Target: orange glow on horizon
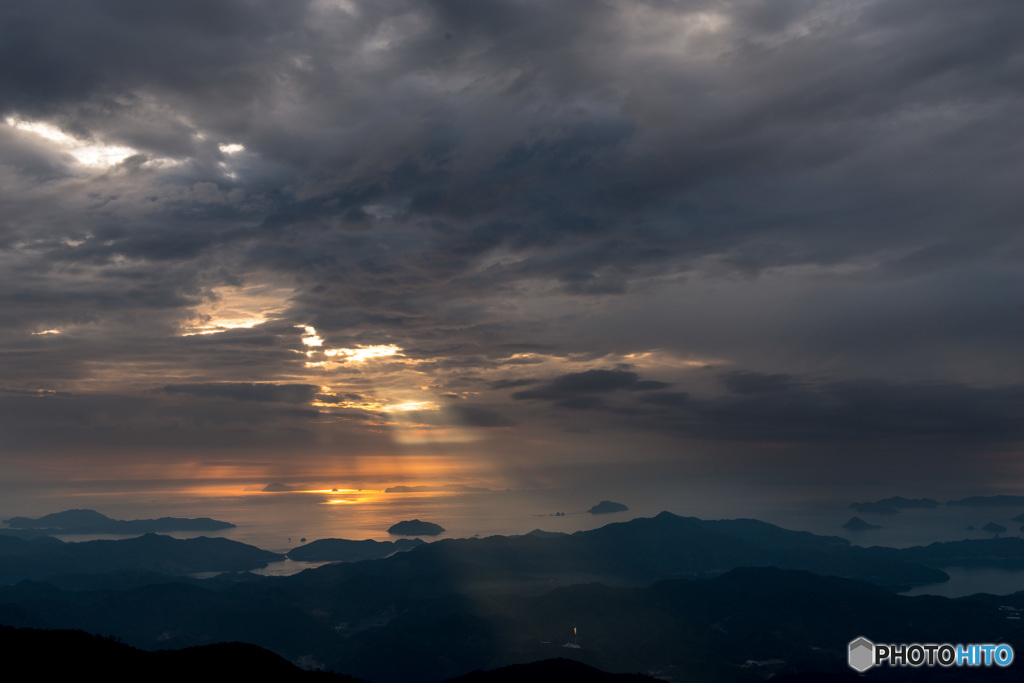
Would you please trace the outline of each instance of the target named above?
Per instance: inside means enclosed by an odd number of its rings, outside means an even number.
[[[385,493],[387,487],[440,487],[456,484],[503,490],[507,485],[496,462],[473,449],[469,452],[434,454],[429,453],[352,455],[341,452],[317,452],[289,458],[286,467],[279,462],[253,461],[250,454],[219,454],[219,462],[205,462],[193,453],[189,459],[176,461],[171,453],[155,453],[141,461],[128,462],[122,459],[86,462],[80,459],[62,459],[52,464],[59,470],[65,483],[63,495],[78,496],[108,495],[116,498],[163,497],[207,499],[238,499],[255,496],[305,499],[315,504],[332,500],[354,500],[358,503],[374,501],[382,502],[399,497],[407,500],[421,495],[438,496],[446,491]],[[281,483],[292,490],[278,492],[262,490],[272,483]]]

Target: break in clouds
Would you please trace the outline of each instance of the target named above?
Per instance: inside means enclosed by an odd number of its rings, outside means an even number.
[[[985,485],[1009,474],[1022,439],[1024,306],[1021,180],[1024,56],[1020,2],[769,0],[609,2],[149,2],[79,1],[3,3],[0,9],[0,398],[5,457],[25,479],[55,476],[40,461],[73,470],[79,456],[123,466],[211,460],[240,463],[236,475],[320,473],[364,455],[446,453],[490,464],[480,475],[521,482],[592,450],[603,462],[632,460],[640,446],[649,471],[821,472],[823,477],[854,455],[906,472],[923,463],[951,477],[969,471]]]

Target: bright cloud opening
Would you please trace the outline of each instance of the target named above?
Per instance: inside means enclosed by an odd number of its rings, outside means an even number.
[[[363,362],[371,358],[391,356],[399,355],[402,351],[400,347],[393,345],[375,345],[362,347],[330,349],[325,349],[324,354],[329,357],[342,356],[344,360],[349,360],[357,362]]]
[[[254,285],[245,287],[217,287],[212,290],[210,299],[202,305],[194,309],[195,318],[188,324],[182,326],[181,336],[214,334],[233,329],[250,328],[268,321],[283,313],[292,289],[261,285]]]
[[[384,412],[401,412],[408,411],[435,410],[441,409],[439,405],[435,403],[427,401],[405,401],[407,402],[383,406],[380,410]]]
[[[18,130],[34,134],[56,145],[75,158],[78,163],[86,166],[105,167],[114,165],[139,152],[127,146],[98,144],[80,139],[68,134],[51,124],[43,122],[29,122],[8,116],[6,124]]]
[[[323,339],[317,335],[315,328],[311,326],[303,326],[295,326],[304,330],[304,333],[301,338],[302,343],[307,346],[314,347],[320,347],[323,343]],[[311,352],[307,352],[307,355],[311,355]]]

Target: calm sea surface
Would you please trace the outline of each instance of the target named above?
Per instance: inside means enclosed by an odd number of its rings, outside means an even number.
[[[991,538],[979,529],[991,521],[1009,528],[1006,535],[1018,536],[1020,524],[1010,521],[1023,510],[1014,507],[970,508],[943,505],[932,510],[907,510],[888,516],[857,515],[883,529],[850,534],[840,527],[855,513],[847,507],[849,501],[810,500],[774,495],[715,491],[706,487],[695,487],[686,494],[675,488],[660,491],[650,488],[636,492],[608,492],[604,495],[564,489],[492,490],[477,492],[385,492],[381,490],[326,490],[299,492],[230,491],[221,495],[161,493],[148,496],[137,493],[80,493],[46,496],[5,496],[0,509],[3,518],[19,515],[35,516],[72,508],[92,508],[116,519],[175,517],[209,517],[237,524],[236,528],[215,532],[173,533],[174,537],[221,536],[281,553],[309,541],[326,538],[393,540],[386,530],[397,521],[413,519],[435,522],[447,529],[437,539],[480,536],[523,534],[535,529],[570,533],[667,511],[680,515],[714,519],[746,517],[760,519],[786,528],[842,537],[857,545],[903,547],[970,538]],[[910,594],[934,594],[955,597],[981,592],[1004,594],[1024,589],[1024,571],[952,568],[948,583],[915,588]],[[604,498],[628,504],[630,511],[593,516],[587,510]],[[263,573],[288,574],[316,565],[287,561],[270,565]],[[101,536],[65,536],[66,541],[90,540]]]

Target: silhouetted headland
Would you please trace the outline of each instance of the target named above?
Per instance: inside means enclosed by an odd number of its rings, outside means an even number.
[[[400,539],[392,542],[388,541],[332,539],[320,539],[291,550],[286,554],[291,560],[310,561],[339,561],[348,562],[381,558],[385,557],[395,552],[403,552],[424,544],[424,540],[416,539]]]

